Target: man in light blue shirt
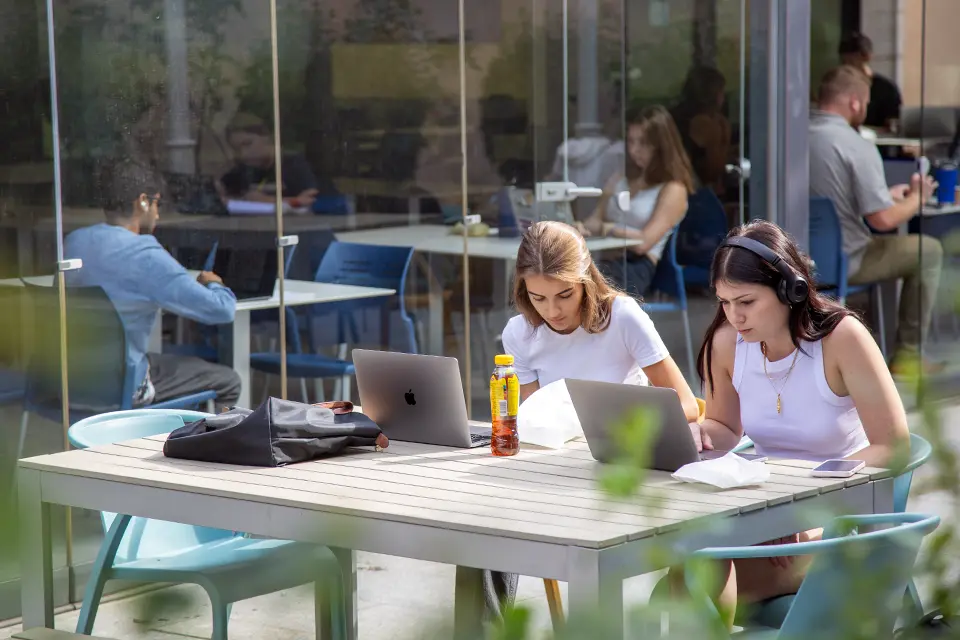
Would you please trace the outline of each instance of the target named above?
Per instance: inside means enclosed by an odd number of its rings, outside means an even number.
[[[106,186],[104,205],[107,222],[75,230],[65,238],[64,255],[66,259],[82,259],[82,269],[65,273],[67,286],[100,286],[117,309],[125,328],[127,347],[127,366],[135,372],[134,406],[142,406],[209,389],[216,392],[218,405],[231,406],[239,398],[241,379],[231,368],[192,357],[147,352],[149,338],[161,309],[205,324],[221,324],[233,322],[237,299],[216,274],[204,271],[195,279],[152,235],[159,218],[159,184],[147,169],[130,163],[117,167]]]

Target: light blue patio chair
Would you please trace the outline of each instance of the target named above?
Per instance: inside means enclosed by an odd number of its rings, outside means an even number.
[[[910,434],[910,458],[894,481],[894,513],[905,513],[914,471],[928,460],[932,453],[932,447],[925,439],[916,434]],[[761,602],[755,616],[771,626],[775,626],[782,621],[790,608],[795,595],[787,595]],[[924,609],[915,584],[911,578],[906,589],[903,615],[906,620],[916,620],[924,615]],[[732,451],[742,451],[753,447],[753,442],[746,435]]]
[[[691,558],[716,560],[811,555],[813,559],[797,594],[792,599],[779,628],[747,626],[737,637],[774,640],[815,638],[819,640],[845,640],[852,637],[864,637],[862,633],[857,636],[858,625],[869,624],[874,637],[891,637],[900,609],[899,604],[911,578],[922,540],[940,524],[939,516],[904,514],[880,514],[837,518],[825,531],[823,540],[796,544],[702,549],[692,554]],[[722,627],[718,612],[704,590],[698,586],[692,572],[685,573],[687,586],[695,601],[718,628]],[[857,533],[859,527],[888,527],[866,533]]]
[[[226,640],[231,603],[314,582],[319,598],[329,604],[329,618],[323,621],[328,637],[343,638],[346,632],[341,574],[337,560],[328,548],[310,544],[247,537],[230,531],[101,512],[105,536],[87,584],[76,633],[91,634],[105,584],[110,580],[127,580],[136,582],[196,584],[205,590],[211,601],[213,616],[213,640]],[[162,434],[209,415],[201,412],[170,409],[142,409],[107,413],[85,419],[69,427],[68,436],[73,447],[86,448]]]

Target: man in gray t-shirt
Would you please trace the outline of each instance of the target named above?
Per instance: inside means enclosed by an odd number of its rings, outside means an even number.
[[[836,207],[841,227],[843,251],[849,257],[849,283],[857,285],[902,278],[904,282],[901,296],[897,337],[897,357],[919,354],[921,335],[927,329],[939,282],[943,249],[936,238],[917,235],[874,235],[871,230],[882,231],[896,230],[916,214],[933,192],[933,180],[914,174],[910,185],[887,186],[881,157],[875,145],[860,136],[856,128],[863,124],[869,102],[870,79],[855,67],[841,66],[827,73],[820,84],[817,108],[811,113],[809,134],[810,154],[810,195],[830,198]],[[902,358],[895,357],[895,371]]]

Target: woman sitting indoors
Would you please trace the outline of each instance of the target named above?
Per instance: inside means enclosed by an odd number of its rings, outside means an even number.
[[[642,110],[628,121],[626,176],[614,175],[609,179],[596,209],[589,218],[577,224],[583,235],[600,235],[625,238],[625,259],[606,260],[598,264],[600,271],[630,295],[643,296],[649,287],[670,234],[686,214],[689,196],[693,191],[693,173],[680,136],[669,112],[659,105]],[[629,210],[620,209],[617,193],[628,191],[630,199]]]

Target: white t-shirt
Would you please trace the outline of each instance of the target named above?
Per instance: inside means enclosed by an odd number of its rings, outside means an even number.
[[[613,301],[611,321],[604,332],[590,334],[580,327],[570,334],[558,334],[545,325],[534,329],[521,314],[509,320],[502,334],[502,339],[505,352],[514,356],[515,368],[520,384],[527,384],[536,381],[543,387],[555,381],[568,378],[607,382],[646,385],[647,381],[642,369],[665,359],[670,354],[649,317],[634,299],[626,296],[619,296]]]

